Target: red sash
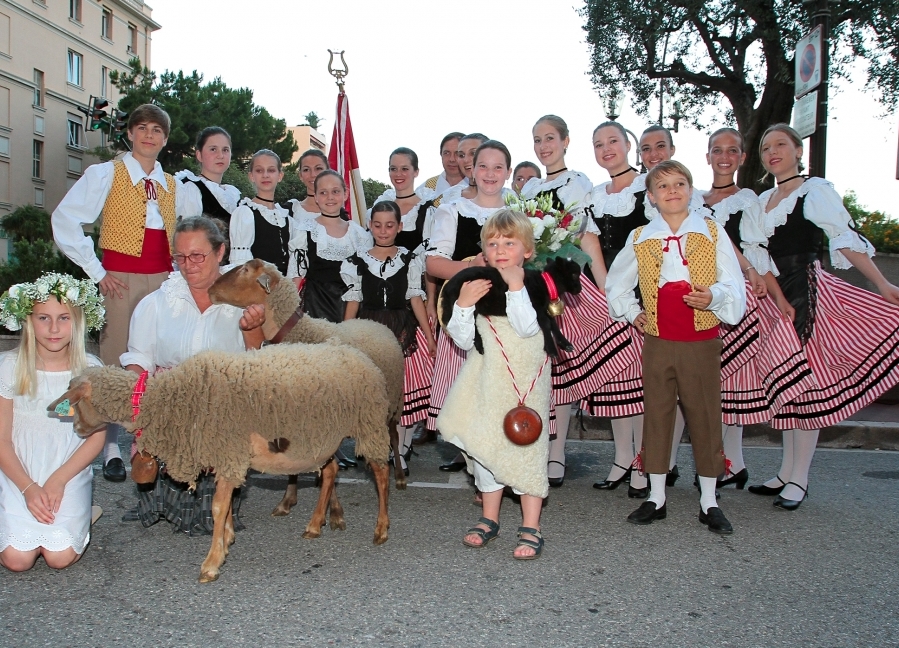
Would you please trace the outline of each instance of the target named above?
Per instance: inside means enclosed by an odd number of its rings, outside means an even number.
[[[659,338],[672,341],[683,341],[688,342],[709,340],[718,336],[718,327],[713,327],[707,330],[701,331],[695,331],[694,309],[683,302],[683,297],[693,291],[691,285],[687,281],[669,282],[658,289],[658,323]]]
[[[141,255],[137,257],[110,250],[103,249],[102,265],[107,271],[111,271],[138,274],[154,274],[172,271],[171,254],[168,238],[165,230],[153,229],[146,228],[145,231]]]

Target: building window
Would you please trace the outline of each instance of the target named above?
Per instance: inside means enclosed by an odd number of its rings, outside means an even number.
[[[69,0],[69,18],[76,21],[81,22],[82,18],[82,0]]]
[[[101,27],[101,36],[109,40],[112,40],[113,34],[113,18],[112,11],[105,7],[102,8]]]
[[[82,148],[84,139],[82,120],[77,116],[69,114],[67,119],[68,137],[68,145],[72,147]]]
[[[33,72],[34,89],[33,106],[38,107],[44,107],[44,72],[35,68]]]
[[[34,187],[34,205],[39,207],[44,205],[44,189],[40,187]]]
[[[69,173],[79,174],[80,175],[83,171],[83,163],[81,158],[69,155],[67,160],[68,164],[67,169]]]
[[[68,50],[67,73],[67,79],[68,83],[78,86],[82,86],[83,59],[82,55],[71,50]]]
[[[109,73],[109,69],[105,66],[101,66],[101,76],[99,94],[100,97],[105,98],[107,97],[108,87]]]
[[[0,136],[0,156],[8,157],[10,154],[10,139],[4,136]]]
[[[44,129],[45,121],[43,116],[39,115],[34,115],[34,134],[43,136],[45,134]]]
[[[134,25],[129,23],[128,27],[129,33],[129,43],[127,49],[128,53],[133,54],[137,54],[138,42],[138,36],[137,27]]]
[[[43,142],[39,140],[33,140],[33,178],[41,179],[43,167],[42,163],[43,157]]]

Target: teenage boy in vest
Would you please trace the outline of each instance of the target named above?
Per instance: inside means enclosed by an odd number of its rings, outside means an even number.
[[[720,365],[721,343],[718,335],[719,323],[738,324],[746,309],[744,279],[728,236],[720,225],[698,211],[691,212],[692,175],[681,162],[666,161],[651,170],[646,179],[647,193],[662,216],[635,230],[609,270],[605,286],[611,317],[629,321],[644,334],[643,371],[645,410],[642,462],[650,482],[650,496],[627,520],[642,526],[667,516],[665,489],[677,403],[680,398],[691,439],[701,492],[699,521],[718,534],[732,534],[734,529],[716,503],[716,477],[725,471],[721,429]],[[642,306],[634,292],[639,284]]]
[[[126,350],[131,313],[141,299],[158,288],[172,270],[170,242],[176,219],[176,182],[172,176],[163,172],[157,158],[167,141],[171,123],[168,113],[155,105],[145,104],[134,110],[127,121],[127,136],[132,150],[121,159],[91,166],[66,195],[51,216],[55,243],[99,285],[106,309],[106,325],[100,336],[100,356],[105,365],[119,365],[119,358]],[[104,451],[104,477],[111,481],[123,481],[126,476],[118,445],[118,426],[109,426]],[[92,239],[84,234],[83,225],[93,225],[102,216],[99,245],[103,252],[102,263],[95,253]]]

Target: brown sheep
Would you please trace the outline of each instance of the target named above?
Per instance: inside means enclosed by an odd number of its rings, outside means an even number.
[[[334,344],[289,344],[243,353],[206,351],[165,372],[148,379],[137,419],[132,423],[132,397],[138,377],[131,371],[110,367],[89,368],[71,381],[69,390],[47,409],[52,410],[66,398],[74,410],[74,430],[83,438],[115,422],[130,430],[143,429],[137,441],[139,451],[163,458],[173,479],[194,485],[197,474],[211,466],[216,470],[216,491],[213,502],[214,531],[210,550],[201,568],[200,582],[214,581],[234,539],[231,505],[233,489],[243,484],[249,468],[265,473],[292,474],[321,470],[322,486],[318,504],[302,537],[311,538],[320,536],[329,500],[335,504],[334,484],[337,467],[332,457],[349,430],[373,471],[379,498],[379,511],[373,543],[385,543],[389,524],[387,512],[389,437],[386,422],[390,407],[380,371],[368,357],[350,346]],[[331,528],[345,528],[339,503],[331,508]]]
[[[397,489],[406,489],[406,479],[399,460],[397,426],[403,406],[404,361],[402,349],[391,331],[379,323],[358,319],[354,319],[337,324],[321,319],[303,316],[281,341],[291,343],[296,342],[310,344],[322,343],[334,338],[365,353],[382,371],[386,384],[388,399],[391,404],[389,424],[391,444],[394,456],[394,474]],[[257,259],[253,259],[231,270],[217,279],[208,292],[213,303],[223,303],[245,308],[252,304],[264,303],[266,319],[263,329],[266,339],[271,340],[300,307],[300,299],[293,282],[286,279],[274,265]],[[284,497],[271,514],[276,516],[287,515],[297,500],[297,487],[296,476],[290,476]],[[356,383],[357,389],[366,389],[365,383]]]

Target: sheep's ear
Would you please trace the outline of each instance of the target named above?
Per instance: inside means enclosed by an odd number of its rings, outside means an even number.
[[[267,273],[263,272],[258,276],[257,280],[267,294],[271,294],[271,288],[270,281],[271,283],[271,278]]]

